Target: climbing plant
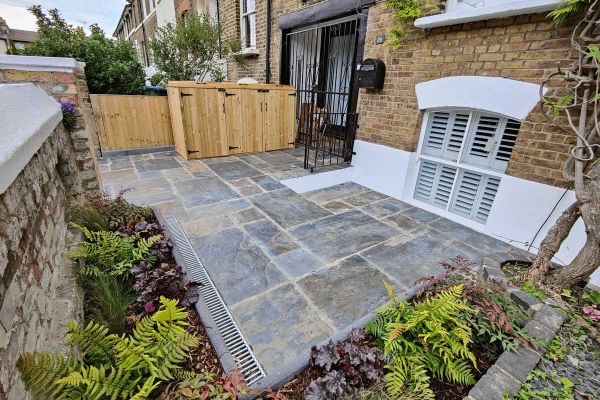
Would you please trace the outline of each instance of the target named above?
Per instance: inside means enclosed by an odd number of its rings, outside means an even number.
[[[546,76],[542,84],[541,96],[545,110],[550,117],[559,115],[565,117],[567,122],[565,132],[575,137],[575,144],[571,149],[569,156],[563,165],[562,175],[575,191],[576,201],[563,212],[541,243],[536,259],[526,278],[532,282],[543,282],[558,289],[572,286],[590,276],[600,264],[600,162],[600,90],[599,75],[600,53],[600,0],[567,0],[548,15],[556,24],[563,23],[569,18],[576,19],[570,42],[577,57],[569,68],[560,68]],[[587,237],[586,243],[575,258],[568,265],[550,271],[551,261],[579,218],[583,220]]]
[[[394,15],[398,21],[398,25],[391,30],[390,31],[391,39],[386,43],[395,47],[399,47],[401,43],[401,39],[406,35],[410,26],[414,20],[424,15],[427,11],[435,9],[440,6],[431,0],[386,0],[386,6],[394,12]]]

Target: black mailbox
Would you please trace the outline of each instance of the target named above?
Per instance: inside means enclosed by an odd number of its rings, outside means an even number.
[[[361,88],[375,89],[379,90],[383,89],[385,77],[386,69],[385,63],[379,59],[365,59],[361,65],[358,74],[358,86]]]

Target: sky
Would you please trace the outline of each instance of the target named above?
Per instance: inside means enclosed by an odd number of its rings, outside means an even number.
[[[27,9],[32,5],[37,4],[41,5],[44,11],[54,8],[58,9],[63,17],[70,23],[76,26],[81,26],[87,29],[92,23],[98,23],[108,36],[111,36],[115,28],[126,0],[0,0],[0,16],[6,20],[9,27],[15,29],[36,30],[35,19]]]

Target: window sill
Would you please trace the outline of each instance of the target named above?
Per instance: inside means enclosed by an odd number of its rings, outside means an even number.
[[[546,12],[554,9],[562,0],[518,0],[494,6],[458,10],[416,19],[414,23],[415,27],[424,28],[432,28],[459,24],[484,20],[501,18],[519,15]]]
[[[260,53],[257,47],[251,47],[249,48],[245,48],[234,54],[237,56],[242,56],[251,57],[258,56]]]

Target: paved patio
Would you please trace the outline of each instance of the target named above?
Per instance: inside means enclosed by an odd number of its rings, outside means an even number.
[[[346,183],[299,195],[282,184],[281,180],[309,174],[303,168],[303,149],[265,153],[249,154],[213,159],[185,161],[173,152],[106,158],[100,160],[103,181],[107,192],[115,193],[124,188],[133,188],[126,196],[131,201],[156,206],[165,215],[177,218],[244,335],[267,374],[281,372],[313,345],[343,332],[387,301],[383,280],[390,282],[399,294],[409,291],[416,279],[442,272],[440,261],[461,254],[476,264],[489,253],[516,251],[511,246],[428,212],[353,183]]]

